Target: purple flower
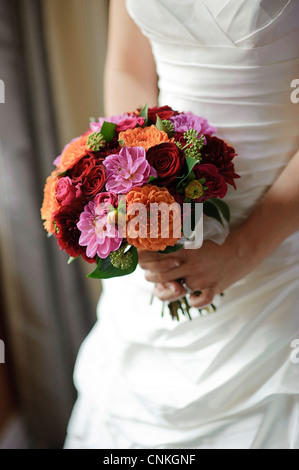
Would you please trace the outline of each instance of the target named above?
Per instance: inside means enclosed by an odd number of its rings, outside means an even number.
[[[104,121],[117,124],[119,123],[130,116],[128,113],[123,113],[125,114],[121,114],[108,117],[109,118],[100,117],[98,121],[96,122],[91,122],[90,124],[90,128],[92,131],[93,132],[100,132],[103,125]]]
[[[186,132],[187,130],[194,129],[201,134],[211,135],[217,131],[215,127],[210,125],[207,120],[201,117],[196,116],[192,112],[188,112],[172,116],[170,119],[173,123],[175,127],[175,132]]]
[[[58,166],[60,163],[61,155],[59,155],[59,157],[58,155],[54,161],[53,160],[53,165]]]
[[[120,246],[123,240],[120,236],[118,231],[115,226],[108,224],[107,220],[108,214],[103,212],[101,205],[97,205],[95,201],[90,201],[84,208],[84,210],[81,214],[77,226],[81,233],[79,240],[79,246],[86,246],[86,255],[92,259],[96,254],[101,258],[105,259],[113,251],[117,250]]]
[[[133,187],[140,186],[148,182],[151,175],[156,177],[157,175],[155,170],[151,167],[146,159],[146,151],[141,147],[123,147],[119,154],[107,156],[103,163],[106,169],[106,190],[115,192],[117,194],[127,194]]]

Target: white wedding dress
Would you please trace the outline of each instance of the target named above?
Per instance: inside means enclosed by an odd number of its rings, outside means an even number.
[[[180,322],[172,321],[167,312],[161,318],[161,303],[157,298],[150,307],[152,285],[146,282],[140,268],[131,276],[105,281],[103,294],[98,307],[99,320],[81,347],[73,376],[79,395],[69,425],[65,448],[142,449],[251,448],[299,448],[299,367],[292,341],[299,337],[299,232],[287,239],[253,272],[227,290],[224,297],[214,299],[218,307],[216,313],[200,317],[196,311],[191,322],[183,316]],[[291,81],[299,77],[299,1],[292,0],[126,0],[129,13],[151,42],[159,76],[160,105],[169,105],[181,111],[191,111],[206,118],[218,128],[218,135],[234,146],[238,154],[235,160],[236,171],[242,176],[237,182],[237,191],[230,190],[226,198],[231,210],[233,227],[243,221],[299,148],[299,105],[291,101]],[[282,215],[277,212],[277,224]]]

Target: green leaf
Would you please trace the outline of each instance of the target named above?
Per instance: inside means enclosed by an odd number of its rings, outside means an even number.
[[[119,268],[115,268],[111,263],[109,255],[106,259],[99,259],[96,269],[92,273],[87,276],[88,278],[97,279],[106,279],[123,276],[134,272],[137,266],[138,262],[138,253],[135,247],[131,246],[129,250],[132,254],[133,257],[133,261],[130,267],[124,270]]]
[[[183,249],[183,245],[181,244],[177,244],[173,246],[169,246],[165,248],[166,249],[162,251],[158,251],[158,253],[163,254],[167,254],[175,252],[181,249],[182,247]]]
[[[217,206],[211,202],[207,201],[206,200],[203,204],[203,212],[206,216],[211,217],[215,219],[221,223],[223,225],[224,225],[221,217]]]
[[[208,200],[210,202],[216,206],[223,216],[226,221],[229,222],[230,222],[230,211],[229,207],[223,200],[219,199],[212,198]]]
[[[188,177],[189,175],[190,174],[194,167],[198,162],[198,160],[192,157],[186,157],[186,162],[188,170]]]
[[[115,136],[115,131],[116,125],[117,124],[104,121],[100,132],[105,140],[107,142],[111,141]]]
[[[77,259],[77,257],[69,257],[69,259],[67,263],[67,264],[71,264],[73,261]]]
[[[190,157],[186,157],[187,172],[181,177],[179,178],[178,179],[179,182],[177,188],[179,188],[182,184],[184,182],[188,179],[194,167],[198,162],[198,160],[194,158]]]
[[[157,117],[155,126],[156,126],[158,130],[163,131],[168,134],[168,130],[164,124],[159,116],[157,114],[156,118]]]
[[[149,179],[148,183],[152,183],[157,181],[160,179],[158,177],[154,177],[152,174],[149,178]]]
[[[145,119],[145,125],[147,124],[148,120],[148,105],[146,104],[142,110],[140,112],[139,117],[144,117]]]
[[[124,147],[124,139],[120,139],[122,140],[119,140],[119,143],[122,148]]]
[[[67,175],[68,171],[68,170],[65,171],[61,173],[58,173],[57,177],[65,177]]]

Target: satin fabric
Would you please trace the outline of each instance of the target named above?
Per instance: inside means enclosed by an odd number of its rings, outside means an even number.
[[[200,316],[194,311],[192,322],[183,317],[180,322],[173,322],[167,313],[161,318],[161,302],[157,299],[150,305],[151,288],[139,268],[132,276],[110,280],[104,283],[104,293],[98,306],[99,321],[81,347],[74,376],[79,395],[69,424],[66,448],[217,448],[249,449],[258,448],[299,448],[299,365],[291,360],[291,341],[299,336],[299,232],[284,241],[259,267],[227,290],[223,298],[215,298],[218,313]],[[239,0],[127,0],[128,12],[151,42],[159,77],[160,103],[182,111],[191,111],[206,118],[218,128],[218,135],[234,146],[238,154],[235,160],[236,171],[242,176],[237,182],[237,192],[231,187],[226,198],[232,213],[231,227],[238,225],[246,218],[298,149],[299,107],[290,101],[291,81],[299,75],[298,45],[299,41],[299,2],[280,0],[243,1]]]

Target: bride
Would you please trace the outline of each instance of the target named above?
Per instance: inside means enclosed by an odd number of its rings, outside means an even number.
[[[65,448],[125,448],[129,449],[252,448],[299,448],[299,368],[292,348],[299,336],[299,134],[299,105],[291,101],[291,82],[299,76],[299,2],[295,0],[227,0],[126,0],[111,0],[109,38],[105,76],[106,116],[133,110],[147,102],[150,106],[167,105],[181,111],[191,111],[205,118],[218,128],[217,135],[232,144],[238,154],[235,160],[236,172],[242,176],[237,182],[237,191],[230,190],[226,197],[232,216],[229,235],[222,246],[207,240],[198,250],[181,250],[169,256],[140,251],[139,266],[133,275],[106,281],[98,309],[98,322],[81,347],[75,369],[74,378],[78,396],[69,424]],[[192,307],[202,307],[213,301],[217,306],[217,313],[200,317],[194,312],[192,321],[183,317],[179,323],[161,315],[161,302],[181,298],[187,291],[175,281],[184,277],[188,288],[201,291],[201,296],[189,295]],[[150,305],[151,292],[155,294],[155,301]]]

